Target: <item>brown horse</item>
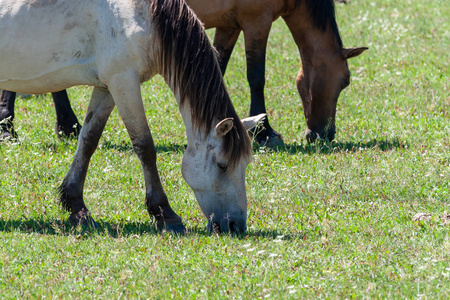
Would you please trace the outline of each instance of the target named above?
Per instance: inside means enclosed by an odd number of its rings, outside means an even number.
[[[250,115],[255,115],[266,112],[264,96],[266,47],[272,23],[280,17],[285,21],[292,35],[300,53],[302,64],[296,80],[297,87],[303,102],[303,109],[307,124],[306,137],[309,142],[314,141],[317,137],[333,140],[335,135],[335,121],[336,107],[339,94],[350,82],[350,73],[347,63],[347,59],[357,56],[367,49],[366,47],[344,49],[339,33],[335,18],[335,12],[333,0],[260,0],[256,1],[244,0],[185,0],[194,11],[207,28],[216,28],[214,44],[219,53],[221,70],[223,74],[241,30],[244,34],[247,68],[247,78],[250,86],[251,96]],[[264,131],[259,133],[257,137],[259,143],[280,144],[281,136],[273,130],[266,118]]]
[[[333,0],[260,0],[256,1],[244,0],[185,0],[195,12],[207,28],[216,28],[214,44],[220,55],[220,68],[224,74],[233,49],[241,31],[244,32],[245,45],[247,64],[247,76],[250,87],[251,97],[250,112],[251,116],[266,112],[264,95],[265,75],[265,59],[267,42],[272,23],[280,17],[285,21],[298,47],[302,63],[296,79],[296,84],[303,103],[303,109],[307,125],[306,134],[307,141],[311,142],[319,138],[333,140],[335,136],[335,118],[337,101],[340,93],[350,82],[350,73],[347,63],[348,59],[357,56],[367,49],[366,47],[345,49],[342,44],[335,18],[335,12]],[[258,132],[256,139],[260,144],[277,145],[282,144],[281,135],[274,131],[266,118],[264,122],[265,129]],[[67,110],[67,101],[63,103],[54,102],[56,110]]]

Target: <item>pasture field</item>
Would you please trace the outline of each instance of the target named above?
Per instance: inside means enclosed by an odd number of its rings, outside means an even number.
[[[345,46],[369,46],[369,51],[349,61],[353,83],[339,96],[336,141],[308,145],[303,136],[306,125],[294,80],[300,64],[298,52],[282,19],[274,23],[268,47],[266,97],[272,126],[284,136],[286,147],[274,150],[254,146],[254,160],[247,169],[248,217],[248,232],[238,236],[208,234],[205,230],[206,222],[192,192],[181,176],[181,161],[186,142],[182,120],[171,92],[159,76],[142,86],[148,118],[158,150],[158,167],[172,206],[182,217],[188,230],[184,237],[158,233],[145,208],[142,172],[122,122],[114,110],[91,163],[85,187],[85,200],[101,229],[95,232],[69,228],[68,214],[59,208],[56,190],[68,170],[76,148],[75,140],[58,140],[54,133],[55,115],[50,95],[17,100],[15,125],[20,137],[19,143],[0,143],[0,299],[64,299],[75,298],[98,299],[225,299],[298,299],[335,298],[441,299],[450,297],[450,221],[444,218],[450,212],[450,7],[446,0],[352,0],[349,5],[337,5],[338,26]],[[238,113],[243,117],[248,114],[249,92],[246,80],[242,35],[224,77]],[[91,87],[76,87],[68,90],[74,109],[82,122],[91,91]],[[416,213],[429,213],[429,220],[412,221]]]

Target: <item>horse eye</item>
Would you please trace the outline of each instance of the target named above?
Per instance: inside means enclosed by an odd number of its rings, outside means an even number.
[[[227,171],[227,165],[222,163],[217,163],[218,168],[222,171],[225,172]]]

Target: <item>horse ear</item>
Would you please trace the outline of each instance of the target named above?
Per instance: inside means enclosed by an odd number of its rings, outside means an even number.
[[[243,125],[246,130],[249,130],[254,127],[268,115],[264,113],[263,113],[256,116],[252,116],[241,120],[241,121]]]
[[[363,52],[369,48],[367,47],[356,47],[358,48],[354,48],[342,49],[342,54],[344,58],[345,59],[349,59],[358,56]]]
[[[233,118],[226,118],[218,123],[215,128],[215,136],[219,138],[225,136],[233,127]]]

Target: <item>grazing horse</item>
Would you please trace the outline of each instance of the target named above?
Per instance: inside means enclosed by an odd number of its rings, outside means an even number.
[[[284,19],[298,47],[302,63],[296,79],[297,88],[303,103],[303,110],[307,126],[305,135],[309,143],[319,138],[333,140],[336,132],[335,119],[337,102],[340,92],[350,84],[350,73],[347,63],[348,59],[357,56],[368,48],[364,47],[345,49],[342,44],[335,18],[335,12],[333,0],[263,0],[256,1],[238,0],[185,0],[195,12],[207,28],[216,28],[214,44],[219,53],[221,70],[224,74],[233,49],[242,30],[244,34],[247,65],[247,77],[250,87],[251,100],[250,109],[250,115],[254,116],[266,112],[264,93],[265,79],[265,59],[267,42],[272,23],[280,17]],[[278,145],[283,143],[281,135],[274,131],[266,117],[264,124],[265,129],[257,132],[256,139],[260,144]],[[63,103],[55,102],[56,110],[71,110]]]
[[[310,143],[318,137],[333,140],[335,136],[335,121],[336,107],[339,94],[350,82],[350,73],[347,63],[347,59],[357,56],[367,49],[366,47],[344,49],[339,33],[335,17],[334,0],[261,0],[257,1],[239,0],[185,0],[194,11],[207,28],[216,28],[214,44],[220,55],[219,63],[223,74],[239,35],[243,30],[244,36],[247,66],[247,77],[250,87],[251,96],[250,115],[255,115],[266,112],[264,95],[266,46],[272,23],[280,17],[285,21],[299,50],[302,64],[296,79],[297,88],[303,103],[303,109],[307,125],[306,138]],[[274,131],[266,118],[264,125],[266,129],[258,133],[257,140],[261,143],[278,144],[282,142],[281,135]]]
[[[209,42],[202,25],[183,0],[0,0],[0,31],[2,35],[0,42],[0,88],[25,93],[38,93],[59,91],[75,85],[90,85],[94,87],[72,164],[59,189],[63,208],[70,212],[69,221],[74,225],[95,225],[83,200],[83,188],[91,156],[94,152],[111,111],[116,106],[129,134],[136,154],[140,160],[144,176],[146,191],[146,205],[148,212],[156,218],[157,228],[180,232],[186,231],[181,219],[172,209],[162,186],[156,164],[156,151],[146,118],[139,85],[157,74],[161,74],[174,93],[185,125],[188,144],[182,163],[182,175],[192,189],[203,212],[208,220],[208,228],[224,232],[246,231],[247,205],[245,186],[245,171],[252,155],[251,143],[243,125],[253,127],[260,117],[241,121],[236,113],[225,87],[215,51]]]

